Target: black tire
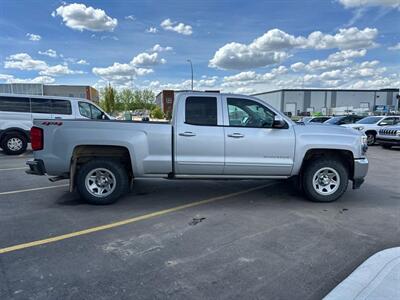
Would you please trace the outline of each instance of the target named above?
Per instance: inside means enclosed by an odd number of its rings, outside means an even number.
[[[387,144],[381,144],[381,146],[385,149],[391,149],[392,146]]]
[[[341,197],[347,188],[349,179],[348,170],[344,165],[339,159],[321,158],[308,162],[303,173],[302,180],[302,184],[304,192],[308,198],[312,201],[317,202],[331,202],[336,200]],[[336,189],[331,187],[336,185],[332,184],[333,185],[323,183],[316,185],[322,189],[319,193],[314,186],[314,179],[319,171],[325,168],[329,173],[325,175],[333,176],[332,180],[336,178],[336,182],[339,181]],[[331,194],[323,194],[325,188],[327,193],[329,193],[328,189],[331,189]],[[338,181],[336,174],[340,177]],[[322,177],[321,180],[325,180]],[[334,170],[335,172],[331,171]]]
[[[128,173],[122,164],[116,160],[108,159],[95,159],[83,164],[79,169],[76,178],[76,183],[77,189],[81,197],[88,203],[96,205],[106,205],[114,203],[126,192],[127,192],[129,187],[128,181]],[[111,191],[108,195],[102,196],[93,194],[99,194],[101,188],[94,179],[92,179],[93,185],[95,190],[91,192],[89,187],[87,187],[86,180],[88,174],[93,173],[96,169],[105,170],[107,171],[103,171],[103,177],[107,177],[110,181],[114,181],[114,184],[109,186]],[[101,180],[101,176],[96,176],[97,180]],[[113,174],[108,177],[106,173]],[[97,187],[97,193],[96,190],[96,185]],[[114,180],[112,178],[113,175]]]
[[[367,138],[367,145],[370,146],[374,145],[376,141],[376,133],[372,132],[366,132]]]
[[[8,155],[19,155],[25,152],[27,148],[28,140],[27,142],[27,137],[23,134],[19,132],[10,132],[5,134],[1,141],[1,145],[0,145],[4,152]],[[19,144],[15,144],[15,142],[17,143]]]

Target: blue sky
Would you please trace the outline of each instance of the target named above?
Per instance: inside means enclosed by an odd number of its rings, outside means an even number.
[[[0,4],[0,82],[39,82],[59,84],[79,84],[100,87],[109,82],[118,87],[150,88],[156,91],[166,88],[190,89],[190,69],[187,59],[191,59],[194,67],[195,87],[199,89],[219,89],[231,92],[253,93],[282,88],[306,87],[347,88],[380,88],[400,86],[400,0],[302,0],[241,1],[233,0],[139,1],[83,1],[75,2],[2,0]]]

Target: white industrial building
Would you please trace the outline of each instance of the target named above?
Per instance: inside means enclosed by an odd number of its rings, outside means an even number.
[[[338,115],[352,113],[363,113],[380,112],[384,113],[399,110],[399,102],[398,97],[399,93],[399,89],[363,90],[329,89],[283,89],[262,93],[258,93],[253,95],[265,101],[277,109],[291,116],[305,115],[312,113],[320,112],[324,115]]]

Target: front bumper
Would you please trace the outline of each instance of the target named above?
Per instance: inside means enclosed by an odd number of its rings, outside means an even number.
[[[400,139],[391,138],[387,139],[388,138],[383,138],[377,137],[376,141],[380,144],[387,145],[391,145],[393,146],[400,145]]]
[[[355,159],[354,162],[354,166],[353,185],[353,189],[358,189],[362,184],[363,183],[368,171],[368,165],[369,163],[367,158],[362,158],[360,159]]]
[[[35,159],[33,160],[29,160],[25,163],[29,166],[29,170],[26,170],[27,175],[28,174],[37,175],[45,175],[46,173],[45,167],[43,161],[39,159]]]

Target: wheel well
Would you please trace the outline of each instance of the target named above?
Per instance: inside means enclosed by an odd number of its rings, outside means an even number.
[[[27,142],[30,142],[30,138],[28,133],[23,130],[19,128],[8,128],[1,133],[0,138],[0,143],[1,143],[3,139],[7,134],[14,133],[19,133],[23,135],[27,140]]]
[[[310,161],[321,158],[333,158],[342,162],[349,171],[349,178],[352,179],[354,175],[354,157],[352,152],[347,150],[331,149],[312,149],[308,150],[304,157],[300,173],[301,175],[304,169]]]
[[[97,158],[106,158],[116,160],[120,162],[126,169],[130,177],[134,178],[132,164],[129,151],[126,147],[118,146],[112,146],[90,145],[81,145],[74,148],[73,154],[71,159],[70,176],[70,190],[73,191],[74,187],[75,176],[81,165],[90,161]]]
[[[364,133],[368,134],[366,133],[371,133],[375,135],[377,135],[377,132],[374,130],[368,130]]]

